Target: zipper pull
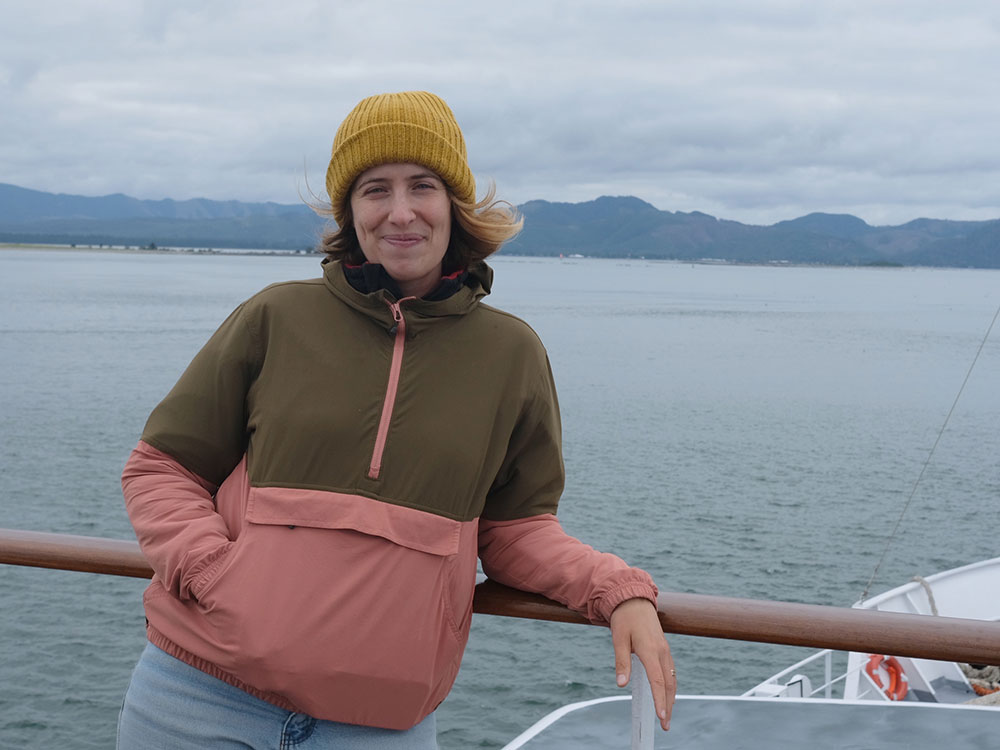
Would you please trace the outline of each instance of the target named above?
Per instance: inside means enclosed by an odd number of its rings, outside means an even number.
[[[389,330],[390,335],[395,335],[400,323],[404,320],[398,303],[390,303],[390,307],[395,323]]]

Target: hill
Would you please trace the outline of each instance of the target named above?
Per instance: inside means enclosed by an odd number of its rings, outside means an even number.
[[[325,222],[304,205],[195,199],[182,201],[164,200],[142,200],[119,194],[95,197],[48,193],[0,183],[0,241],[30,243],[148,245],[180,247],[252,248],[298,250],[314,246]]]
[[[526,218],[523,232],[505,247],[505,253],[542,256],[577,254],[600,257],[639,257],[685,260],[711,259],[750,263],[780,262],[846,265],[873,264],[1000,268],[1000,221],[958,221],[920,218],[899,226],[872,226],[852,215],[816,213],[766,226],[750,225],[705,214],[663,211],[638,198],[605,196],[579,204],[532,200],[518,207]],[[187,247],[246,248],[298,250],[314,247],[326,222],[304,205],[206,200],[141,200],[120,194],[96,197],[53,194],[0,183],[0,241],[6,242]]]
[[[748,225],[698,212],[689,213],[662,211],[634,197],[603,197],[591,202],[573,204],[532,201],[520,207],[525,217],[525,231],[508,245],[508,252],[530,255],[578,254],[605,257],[641,257],[685,260],[712,259],[751,263],[772,262],[813,263],[843,265],[876,264],[920,265],[1000,268],[1000,220],[973,222],[919,219],[897,227],[874,227],[855,216],[817,213],[767,226]]]

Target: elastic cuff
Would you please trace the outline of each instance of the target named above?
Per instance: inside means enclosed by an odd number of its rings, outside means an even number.
[[[639,598],[649,600],[656,608],[658,591],[655,584],[638,581],[631,581],[620,585],[605,594],[595,609],[597,614],[601,619],[601,624],[609,623],[611,614],[618,605],[630,599]]]
[[[205,588],[215,577],[235,543],[230,540],[207,555],[198,572],[196,572],[190,586],[190,590],[195,599],[199,599]]]

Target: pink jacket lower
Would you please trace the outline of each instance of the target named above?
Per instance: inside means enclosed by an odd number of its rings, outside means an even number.
[[[409,728],[431,713],[448,693],[456,677],[469,632],[477,553],[488,576],[504,584],[548,595],[602,624],[621,601],[638,596],[655,601],[656,588],[648,575],[565,534],[554,515],[546,514],[505,521],[462,521],[358,495],[303,488],[250,486],[245,458],[218,488],[155,447],[140,441],[125,467],[122,481],[128,511],[142,549],[156,573],[144,596],[150,641],[181,660],[276,705],[323,719],[397,729]]]

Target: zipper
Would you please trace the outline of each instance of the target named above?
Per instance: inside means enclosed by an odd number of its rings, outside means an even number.
[[[386,391],[371,461],[367,476],[371,479],[379,479],[382,464],[382,460],[397,393],[405,344],[405,337],[406,325],[400,306],[403,302],[414,297],[408,297],[395,302],[386,300],[395,322],[393,329],[395,333],[392,358]]]

